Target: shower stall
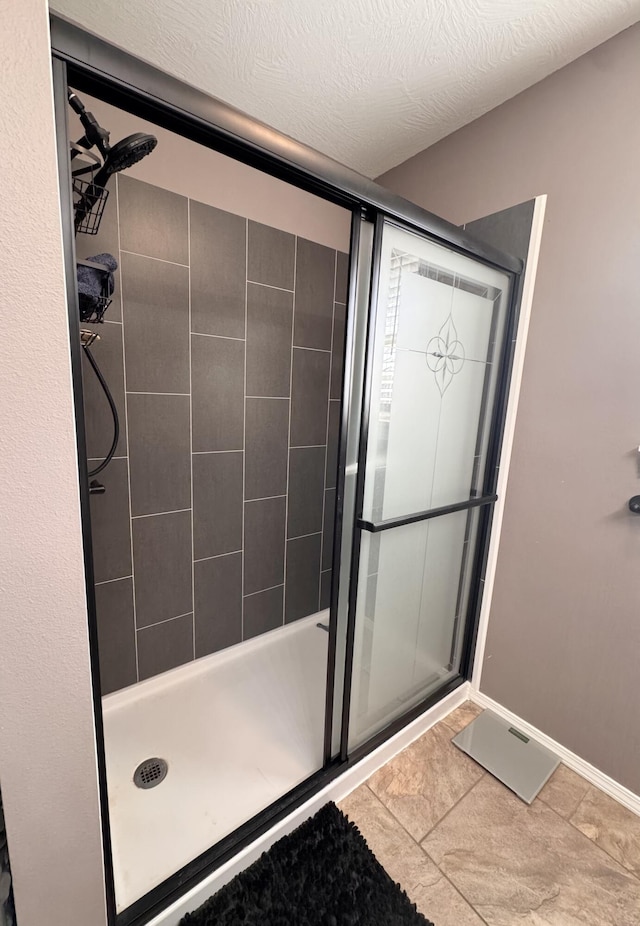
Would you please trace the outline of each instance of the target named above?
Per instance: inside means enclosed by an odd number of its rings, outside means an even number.
[[[109,917],[121,926],[143,923],[468,678],[472,665],[515,335],[521,264],[336,164],[61,21],[53,20],[54,68],[87,581]],[[73,177],[68,153],[79,113],[88,112],[122,144],[95,133],[97,158],[87,157],[88,192],[73,187],[84,152],[75,152]],[[108,271],[103,313],[87,318],[77,297],[96,268]],[[85,220],[98,204],[102,213],[93,225]]]

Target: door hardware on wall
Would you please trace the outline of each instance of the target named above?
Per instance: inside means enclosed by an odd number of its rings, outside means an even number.
[[[640,514],[640,495],[635,495],[629,500],[628,504],[629,510],[635,514]]]

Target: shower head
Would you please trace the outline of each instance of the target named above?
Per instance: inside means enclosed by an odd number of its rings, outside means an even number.
[[[85,134],[77,143],[71,145],[71,162],[80,154],[92,160],[96,163],[88,167],[83,166],[72,172],[75,180],[81,175],[91,172],[91,180],[85,184],[75,208],[74,220],[76,232],[82,228],[82,224],[95,206],[106,199],[105,187],[113,174],[129,168],[153,151],[157,144],[157,138],[150,134],[138,132],[128,136],[110,147],[109,141],[110,133],[99,125],[94,115],[87,111],[82,102],[69,87],[68,92],[68,101],[71,107],[79,117]],[[91,149],[95,147],[100,153],[102,161]],[[99,166],[95,172],[95,164]]]
[[[109,148],[105,155],[103,165],[93,179],[94,184],[100,187],[105,186],[111,175],[131,167],[154,150],[157,144],[157,137],[144,133],[135,133],[126,137]]]
[[[68,88],[68,102],[79,117],[85,133],[76,145],[72,146],[72,159],[84,150],[88,151],[96,146],[104,161],[92,182],[97,186],[104,186],[112,174],[131,167],[153,150],[157,144],[157,138],[152,135],[138,132],[126,137],[112,146],[109,145],[110,133],[99,124],[93,114],[87,110],[74,91]]]

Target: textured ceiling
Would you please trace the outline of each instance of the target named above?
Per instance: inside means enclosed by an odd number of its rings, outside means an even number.
[[[100,36],[301,141],[373,178],[520,92],[640,19],[640,0],[135,0],[52,0],[55,10]]]

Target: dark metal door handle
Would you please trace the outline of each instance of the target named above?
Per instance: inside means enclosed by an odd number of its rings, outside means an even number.
[[[636,495],[631,498],[628,503],[628,507],[633,513],[640,514],[640,495]]]

